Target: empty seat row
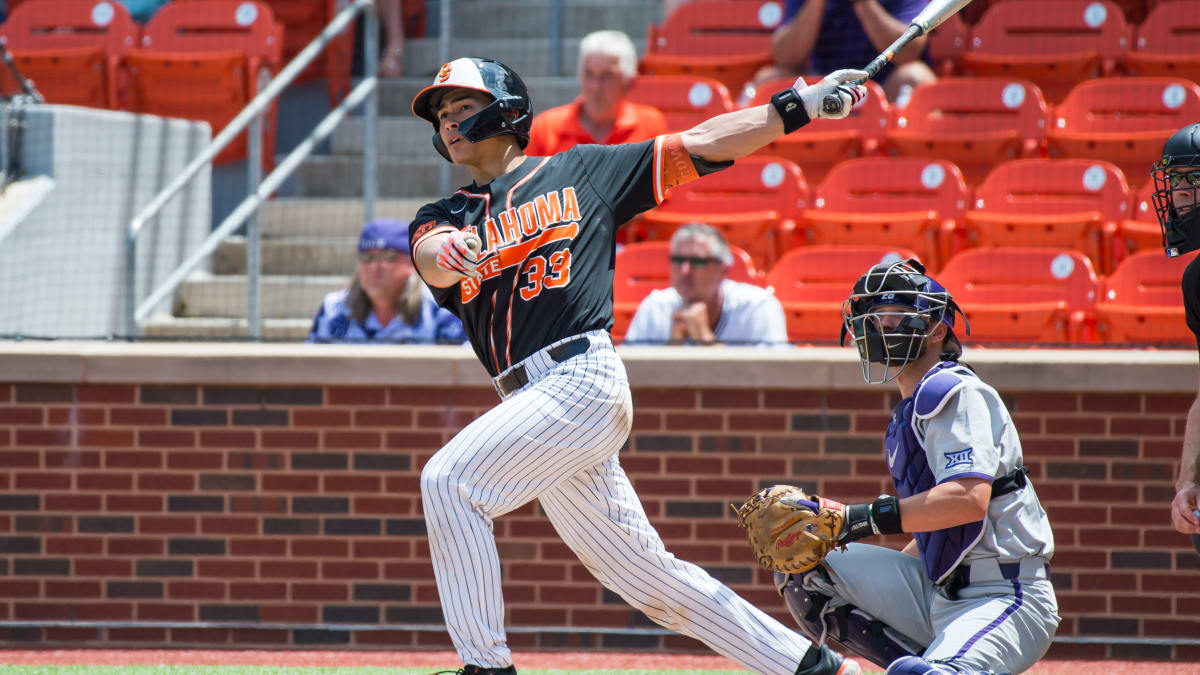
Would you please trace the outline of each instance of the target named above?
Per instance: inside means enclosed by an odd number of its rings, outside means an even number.
[[[1181,0],[1159,4],[1138,26],[1127,25],[1120,6],[1108,0],[1011,0],[991,4],[976,24],[969,27],[956,16],[933,32],[929,43],[930,56],[945,74],[1015,77],[1035,81],[1051,101],[1059,102],[1073,86],[1089,79],[1119,73],[1200,79],[1200,56],[1194,48],[1194,36],[1200,28],[1200,0]],[[705,75],[719,80],[736,93],[760,68],[773,62],[770,40],[783,15],[781,3],[774,0],[728,2],[724,0],[694,0],[676,7],[661,25],[649,26],[646,52],[639,65],[643,73]]]
[[[1113,78],[1088,81],[1075,87],[1060,106],[1048,106],[1037,86],[1025,80],[999,77],[946,78],[915,89],[904,107],[888,105],[878,84],[868,82],[869,96],[844,120],[818,120],[765,146],[759,153],[788,158],[798,163],[812,182],[818,182],[833,164],[845,158],[878,155],[933,157],[951,160],[962,170],[968,185],[978,184],[995,165],[1006,160],[1030,157],[1093,158],[1110,161],[1122,168],[1135,190],[1149,178],[1148,168],[1158,157],[1168,135],[1200,118],[1200,87],[1192,81],[1166,77]],[[728,89],[715,80],[694,76],[642,76],[629,94],[633,100],[663,109],[673,130],[683,130],[713,115],[733,110]],[[761,86],[751,105],[765,104],[772,93],[791,84],[778,80]]]
[[[759,268],[769,268],[793,247],[817,245],[878,244],[913,249],[932,270],[940,270],[950,258],[967,249],[1008,246],[1079,249],[1100,273],[1108,273],[1133,251],[1161,247],[1161,234],[1151,203],[1152,183],[1132,193],[1120,168],[1104,161],[1073,159],[1025,159],[1001,163],[973,190],[968,189],[957,166],[945,160],[878,157],[852,159],[838,164],[812,189],[800,167],[784,158],[753,156],[738,161],[733,167],[673,189],[662,204],[627,226],[627,241],[666,241],[681,224],[700,221],[720,229],[729,241],[745,250]]]
[[[947,288],[965,313],[971,331],[959,330],[966,342],[1001,343],[1026,345],[1072,343],[1147,344],[1192,344],[1195,340],[1186,325],[1179,283],[1184,268],[1196,254],[1168,260],[1161,251],[1142,251],[1127,257],[1108,278],[1097,274],[1088,258],[1078,251],[1067,249],[999,247],[964,251],[954,256],[935,277]],[[733,247],[734,261],[727,278],[771,287],[784,308],[791,342],[829,342],[837,340],[842,318],[842,305],[857,278],[874,264],[920,256],[908,248],[861,244],[833,246],[810,246],[790,250],[764,275],[758,274],[744,249]],[[671,286],[667,242],[648,242],[627,245],[617,255],[614,288],[614,336],[623,336],[639,304],[651,290]]]

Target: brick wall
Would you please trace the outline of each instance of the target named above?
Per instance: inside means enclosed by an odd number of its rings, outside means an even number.
[[[478,383],[451,387],[325,384],[12,381],[0,385],[0,621],[41,624],[0,628],[3,644],[87,643],[112,645],[447,647],[420,514],[418,478],[423,463],[453,433],[496,402],[495,393]],[[1195,638],[1200,631],[1200,556],[1168,524],[1167,511],[1190,393],[1051,391],[1004,390],[1022,436],[1027,464],[1056,530],[1054,578],[1064,619],[1059,637]],[[895,397],[891,389],[646,387],[635,382],[635,429],[621,460],[670,550],[705,567],[754,603],[791,623],[765,573],[756,569],[727,506],[763,485],[786,480],[845,501],[868,500],[890,487],[879,440]],[[533,504],[496,520],[510,626],[654,627],[591,578]],[[513,647],[595,647],[699,649],[699,644],[679,636],[527,633],[509,635]],[[1117,645],[1056,645],[1057,655],[1200,658],[1198,647]],[[47,622],[147,622],[146,627],[56,626]]]

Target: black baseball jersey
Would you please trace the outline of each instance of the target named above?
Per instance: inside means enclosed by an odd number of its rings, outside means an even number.
[[[483,242],[478,269],[482,279],[466,279],[448,288],[431,288],[437,303],[458,315],[479,358],[493,376],[555,341],[588,331],[612,328],[612,297],[616,229],[637,214],[659,204],[668,188],[728,166],[733,162],[713,163],[687,154],[676,134],[639,143],[611,146],[583,145],[551,157],[529,157],[517,168],[487,184],[461,188],[449,197],[421,207],[413,221],[410,236],[412,255],[432,235],[450,228],[474,231]]]
[[[1200,261],[1200,255],[1189,262],[1182,276],[1181,285],[1187,325],[1196,338],[1198,350],[1200,350]]]

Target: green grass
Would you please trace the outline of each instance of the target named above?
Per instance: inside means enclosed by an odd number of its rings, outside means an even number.
[[[94,665],[30,666],[0,665],[0,674],[7,675],[229,675],[428,675],[433,672],[434,668],[315,668],[293,667],[165,665],[100,666]],[[737,670],[598,670],[572,671],[572,675],[745,675],[749,671]],[[521,675],[562,675],[554,670],[520,670]]]

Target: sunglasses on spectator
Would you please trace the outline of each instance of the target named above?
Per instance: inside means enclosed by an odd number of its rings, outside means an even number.
[[[395,262],[400,256],[402,252],[392,249],[380,249],[369,251],[360,251],[357,255],[359,261],[364,264],[374,262]]]
[[[671,264],[677,266],[682,266],[685,262],[694,268],[703,268],[715,264],[719,262],[717,258],[709,257],[697,257],[689,256],[671,255],[669,258]]]
[[[1187,184],[1192,187],[1200,187],[1200,170],[1195,171],[1171,173],[1167,174],[1167,179],[1171,188],[1177,188],[1186,180]]]

